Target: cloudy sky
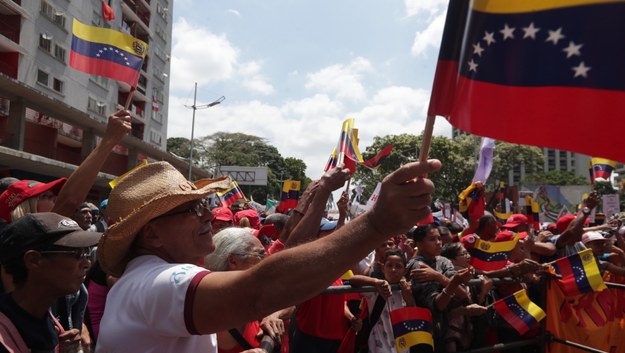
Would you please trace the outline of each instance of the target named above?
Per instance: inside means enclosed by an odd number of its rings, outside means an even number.
[[[405,133],[418,134],[423,131],[446,9],[447,0],[349,0],[335,1],[265,0],[261,1],[241,0],[176,0],[174,4],[173,42],[171,63],[168,137],[191,137],[192,110],[184,105],[192,105],[194,81],[198,83],[198,105],[207,104],[222,96],[227,97],[222,104],[196,112],[195,138],[221,131],[241,132],[266,138],[283,156],[300,158],[308,165],[307,175],[314,179],[319,177],[330,152],[337,142],[342,122],[347,117],[354,117],[360,136],[360,148],[364,151],[372,142],[374,136]],[[443,119],[437,118],[434,134],[451,136],[451,126]]]

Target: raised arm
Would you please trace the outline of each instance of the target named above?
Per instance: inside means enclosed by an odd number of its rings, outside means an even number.
[[[67,181],[59,193],[55,205],[51,211],[66,216],[71,217],[78,206],[84,201],[89,191],[92,187],[98,174],[115,145],[131,130],[131,117],[129,112],[125,110],[119,110],[109,117],[107,128],[101,141],[95,148],[69,177]]]
[[[202,279],[195,293],[193,304],[193,319],[196,329],[205,334],[223,330],[268,314],[280,308],[299,303],[319,293],[342,274],[354,263],[360,260],[383,241],[387,239],[389,234],[397,234],[407,231],[417,220],[425,218],[430,212],[428,208],[434,187],[430,180],[419,177],[439,170],[441,165],[439,161],[434,160],[424,163],[417,162],[405,165],[386,177],[382,183],[379,199],[371,210],[330,235],[309,243],[284,250],[269,257],[247,271],[214,272]]]
[[[577,242],[581,240],[584,230],[583,226],[590,213],[580,212],[571,222],[567,228],[561,235],[558,239],[556,243],[556,247],[560,248],[564,247],[568,245],[572,245]],[[597,206],[598,202],[598,196],[596,191],[591,192],[586,200],[586,206],[590,211]]]

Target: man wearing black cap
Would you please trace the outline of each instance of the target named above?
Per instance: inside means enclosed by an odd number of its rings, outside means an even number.
[[[78,345],[80,338],[78,330],[61,331],[55,323],[56,319],[49,314],[49,309],[59,297],[78,291],[91,264],[89,258],[92,248],[99,240],[101,233],[83,231],[74,220],[52,213],[36,213],[27,215],[7,226],[0,234],[0,263],[12,276],[15,288],[12,292],[0,295],[0,351],[33,352],[54,352],[57,345],[63,346]]]

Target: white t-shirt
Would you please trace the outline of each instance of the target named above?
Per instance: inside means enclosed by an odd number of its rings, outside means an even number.
[[[377,322],[372,328],[368,341],[368,348],[370,353],[377,353],[396,352],[395,347],[395,341],[393,333],[393,329],[390,318],[389,307],[393,310],[406,307],[406,304],[401,294],[401,291],[394,291],[391,297],[388,298]],[[360,294],[367,299],[367,306],[370,316],[379,293],[376,292],[367,292]],[[399,353],[405,353],[409,352],[409,349],[405,349],[398,352]]]
[[[204,335],[191,334],[195,331],[192,321],[192,305],[193,293],[201,279],[210,272],[205,269],[191,264],[171,264],[156,256],[144,255],[130,261],[123,275],[111,289],[107,296],[105,310],[101,321],[96,350],[97,353],[119,352],[151,352],[156,353],[173,352],[200,352],[213,353],[217,352],[216,334]]]

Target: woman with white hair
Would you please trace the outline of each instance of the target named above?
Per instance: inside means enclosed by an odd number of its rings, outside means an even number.
[[[251,228],[238,228],[230,227],[219,231],[213,238],[215,250],[205,257],[205,267],[212,271],[244,271],[259,263],[266,255],[265,249],[262,244],[253,234]],[[282,312],[277,312],[261,320],[249,322],[243,326],[224,331],[217,332],[218,352],[227,353],[244,352],[249,353],[266,351],[259,348],[262,337],[267,334],[278,343],[285,330],[283,321],[279,317]]]

